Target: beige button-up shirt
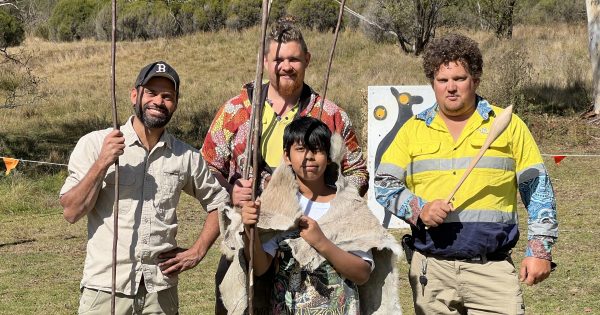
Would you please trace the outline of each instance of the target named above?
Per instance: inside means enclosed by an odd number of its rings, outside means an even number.
[[[182,191],[196,198],[208,212],[225,207],[230,197],[209,170],[198,150],[179,140],[165,131],[153,149],[149,152],[145,149],[134,130],[131,117],[126,124],[121,127],[126,146],[123,154],[119,159],[119,228],[117,254],[116,291],[129,295],[135,295],[142,277],[148,292],[155,292],[177,285],[177,277],[165,277],[158,266],[158,255],[177,247],[176,235],[178,226],[176,208]],[[110,166],[105,177],[94,208],[87,214],[88,224],[88,243],[81,287],[111,291],[114,185],[114,166]],[[81,138],[72,152],[69,162],[69,174],[60,192],[61,196],[78,184],[86,174],[99,155],[104,138],[113,129],[107,129],[89,133]]]

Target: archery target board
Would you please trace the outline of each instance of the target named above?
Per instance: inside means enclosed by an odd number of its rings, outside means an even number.
[[[368,205],[370,209],[380,221],[385,228],[409,228],[408,224],[388,212],[376,201],[375,196],[374,181],[376,166],[378,166],[381,156],[402,125],[411,117],[432,106],[436,103],[434,93],[430,85],[424,85],[420,86],[368,86],[368,170],[370,175],[368,197]]]

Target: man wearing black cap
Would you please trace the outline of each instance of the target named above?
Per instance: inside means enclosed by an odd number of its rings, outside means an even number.
[[[165,128],[177,106],[180,81],[176,71],[164,61],[149,64],[141,70],[130,96],[135,112],[119,130],[106,129],[89,133],[79,140],[69,160],[69,174],[59,195],[66,221],[74,223],[86,215],[88,223],[87,254],[81,284],[80,314],[109,314],[111,305],[111,284],[114,187],[115,183],[114,162],[119,158],[119,206],[116,287],[116,314],[178,314],[177,282],[179,273],[194,267],[199,263],[218,236],[218,210],[227,206],[229,196],[212,175],[198,151],[169,134]],[[178,224],[175,210],[182,191],[196,198],[208,212],[205,224],[196,242],[188,249],[178,247],[176,237]]]

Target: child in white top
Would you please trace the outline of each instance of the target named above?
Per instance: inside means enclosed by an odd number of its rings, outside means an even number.
[[[303,117],[294,121],[287,126],[284,133],[284,152],[286,165],[291,167],[296,176],[301,206],[304,211],[298,222],[298,229],[280,234],[270,241],[261,245],[256,228],[254,240],[254,271],[257,276],[264,274],[275,263],[275,277],[271,301],[273,314],[308,313],[323,311],[345,314],[358,314],[360,309],[357,286],[367,282],[373,267],[373,260],[369,252],[348,252],[340,248],[325,236],[316,221],[328,211],[330,202],[336,195],[335,187],[327,185],[324,174],[330,161],[329,157],[331,133],[328,127],[318,119]],[[288,245],[284,240],[301,237],[317,251],[326,261],[313,271],[303,270],[294,258]],[[242,210],[242,221],[246,226],[258,223],[260,216],[260,201],[247,203]],[[249,230],[245,229],[245,255],[249,258]]]

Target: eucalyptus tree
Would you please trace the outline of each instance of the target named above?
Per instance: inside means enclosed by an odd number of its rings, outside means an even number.
[[[404,52],[419,55],[434,36],[436,29],[439,25],[439,18],[443,9],[452,3],[454,0],[374,0],[367,9],[367,14],[379,28],[373,30],[376,32],[393,34],[398,45]]]

